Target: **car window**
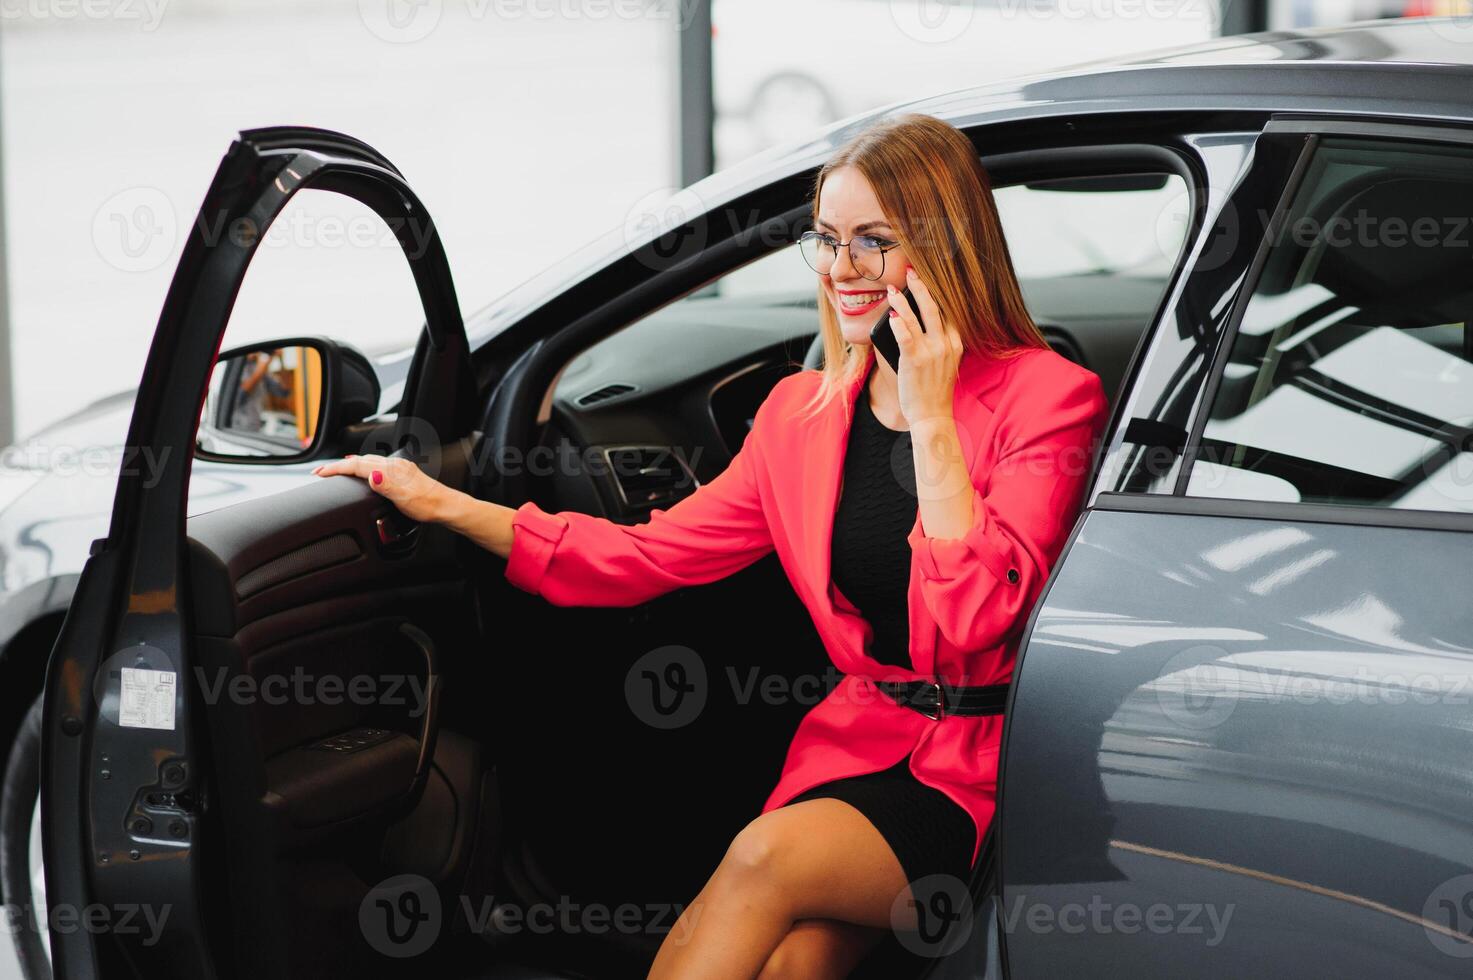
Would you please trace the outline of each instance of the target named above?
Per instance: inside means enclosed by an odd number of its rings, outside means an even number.
[[[1174,265],[1187,228],[1190,198],[1184,179],[1174,173],[1122,177],[1106,176],[1037,182],[995,188],[994,194],[1017,275],[1023,280],[1082,275],[1131,275],[1165,280]]]
[[[412,351],[424,326],[424,313],[414,279],[393,229],[366,205],[345,195],[309,188],[295,195],[268,228],[253,257],[232,310],[221,350],[281,338],[318,334],[357,349],[375,363],[381,386],[379,412],[387,413],[399,400]],[[222,234],[239,236],[250,233],[246,224],[222,226]],[[418,230],[405,224],[414,249]]]
[[[1118,390],[1139,337],[1149,327],[1185,240],[1191,199],[1186,182],[1177,174],[1160,172],[1053,179],[994,188],[994,196],[1029,308],[1056,351],[1098,373],[1110,394]],[[561,372],[552,392],[569,411],[599,410],[617,402],[669,389],[694,377],[727,372],[710,394],[711,415],[730,453],[742,444],[758,405],[779,377],[803,361],[819,328],[815,274],[792,244],[733,268],[701,288],[629,324],[574,358]],[[548,421],[554,402],[546,399],[538,418]]]
[[[338,193],[307,188],[294,195],[262,236],[250,218],[211,218],[205,232],[236,244],[256,246],[230,314],[220,351],[261,346],[249,355],[216,359],[202,407],[195,447],[219,457],[200,456],[190,470],[187,513],[192,516],[315,481],[308,471],[315,461],[296,459],[317,435],[324,389],[323,366],[313,347],[287,341],[321,336],[363,355],[378,385],[376,405],[367,396],[352,408],[354,419],[392,419],[400,400],[414,347],[426,320],[416,284],[394,229],[363,203]],[[402,223],[399,230],[410,239],[409,250],[424,248],[425,237],[413,223]],[[250,465],[274,457],[282,458],[277,465]],[[336,389],[341,396],[349,387],[339,382]]]
[[[1473,511],[1473,341],[1468,324],[1473,317],[1473,230],[1473,150],[1389,140],[1325,139],[1314,154],[1242,313],[1229,355],[1223,364],[1186,491],[1189,495],[1286,502],[1309,502],[1442,511]]]

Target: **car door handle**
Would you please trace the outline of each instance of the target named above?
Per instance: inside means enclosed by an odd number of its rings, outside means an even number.
[[[410,623],[402,622],[397,630],[417,648],[424,660],[426,673],[425,701],[419,741],[419,750],[414,778],[409,789],[409,798],[416,803],[426,784],[433,759],[439,724],[438,720],[439,678],[437,651],[433,640],[422,630]]]
[[[385,514],[375,518],[375,527],[381,551],[390,554],[402,554],[412,550],[417,542],[421,524],[409,520],[401,515]]]

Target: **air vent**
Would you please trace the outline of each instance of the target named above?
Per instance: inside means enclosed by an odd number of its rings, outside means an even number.
[[[601,402],[627,394],[636,390],[634,385],[623,383],[613,383],[581,396],[575,402],[580,407],[588,407]]]
[[[603,449],[609,468],[625,505],[632,507],[652,507],[669,505],[693,492],[699,484],[692,472],[671,448],[652,446],[620,446]]]

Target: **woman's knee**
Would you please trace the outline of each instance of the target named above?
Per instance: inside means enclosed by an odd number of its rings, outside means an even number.
[[[744,879],[756,879],[775,881],[782,876],[795,842],[795,828],[776,811],[762,815],[751,821],[733,838],[717,872]]]

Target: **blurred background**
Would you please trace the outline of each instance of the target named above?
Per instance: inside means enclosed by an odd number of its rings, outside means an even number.
[[[317,125],[358,136],[389,156],[417,189],[441,228],[467,314],[592,238],[648,213],[684,184],[853,113],[913,97],[1251,29],[1325,25],[1359,19],[1459,12],[1459,7],[1419,0],[1256,0],[1234,9],[1212,0],[715,0],[710,7],[688,0],[0,0],[0,230],[0,446],[21,439],[107,395],[135,387],[184,236],[221,155],[241,128],[283,124]],[[227,345],[259,337],[330,331],[372,353],[413,345],[421,322],[406,270],[383,226],[328,194],[315,194],[274,226],[247,283]]]

